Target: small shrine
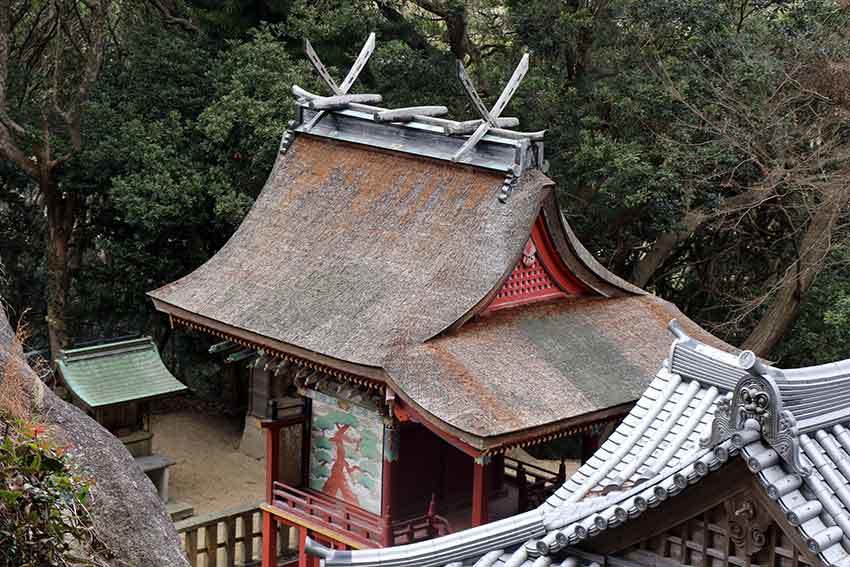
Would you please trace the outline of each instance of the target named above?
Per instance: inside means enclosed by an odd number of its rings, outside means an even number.
[[[175,463],[166,456],[153,454],[152,442],[153,436],[150,425],[150,403],[155,400],[185,392],[188,388],[174,377],[165,366],[151,337],[143,337],[137,339],[114,341],[85,347],[62,350],[57,361],[58,374],[71,395],[74,403],[122,441],[142,469],[151,479],[164,502],[168,502],[168,468]]]
[[[327,567],[458,567],[468,565],[480,567],[702,566],[751,566],[781,567],[850,565],[850,378],[850,360],[808,368],[782,369],[771,366],[748,351],[735,355],[691,337],[674,320],[670,328],[676,338],[654,381],[626,418],[586,464],[535,510],[434,540],[428,546],[406,545],[387,549],[340,552],[309,539],[305,547]]]
[[[537,509],[564,481],[567,473],[540,470],[510,457],[509,451],[567,437],[580,439],[586,459],[640,399],[670,347],[665,324],[677,317],[691,335],[721,348],[729,348],[688,320],[673,305],[630,285],[601,266],[575,236],[556,199],[554,183],[545,175],[544,132],[519,132],[517,119],[503,114],[529,67],[524,55],[492,108],[485,105],[460,62],[457,76],[480,119],[452,121],[444,105],[382,108],[380,94],[350,94],[376,43],[372,34],[345,79],[337,84],[307,41],[307,55],[328,89],[321,95],[293,85],[297,116],[283,136],[273,172],[250,212],[226,246],[195,271],[148,294],[173,325],[191,328],[219,338],[212,352],[233,361],[251,361],[249,416],[265,434],[267,481],[264,520],[264,567],[276,566],[276,524],[296,525],[301,537],[298,565],[319,565],[306,551],[308,539],[341,551],[413,544]]]

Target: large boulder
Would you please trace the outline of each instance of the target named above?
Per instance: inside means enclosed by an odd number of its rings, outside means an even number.
[[[4,370],[24,373],[30,402],[40,421],[47,425],[53,438],[58,444],[70,446],[69,456],[81,475],[92,480],[90,510],[95,528],[101,541],[115,556],[114,566],[151,567],[188,566],[188,562],[181,548],[178,535],[152,483],[136,464],[121,442],[76,407],[65,402],[43,386],[33,370],[24,362],[21,346],[17,340],[0,305],[0,385],[4,380]]]

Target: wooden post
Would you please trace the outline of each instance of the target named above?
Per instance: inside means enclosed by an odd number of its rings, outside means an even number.
[[[518,508],[517,513],[522,513],[528,511],[529,507],[529,495],[525,470],[523,463],[517,460],[516,478],[518,489]]]
[[[309,567],[310,563],[309,558],[306,552],[306,540],[308,535],[307,528],[299,525],[299,537],[298,560],[298,567]]]
[[[275,426],[265,427],[266,431],[266,500],[269,504],[273,503],[274,497],[274,483],[279,479],[279,442],[280,428]]]
[[[394,544],[392,525],[392,503],[393,493],[392,488],[394,463],[398,460],[399,442],[399,432],[395,423],[391,423],[385,426],[382,469],[382,496],[381,519],[381,545],[388,548]]]
[[[302,425],[301,448],[301,487],[309,487],[309,468],[311,445],[311,421],[306,417]],[[303,411],[305,416],[310,416],[312,411],[312,400],[309,398],[304,398],[304,406]]]
[[[489,458],[482,456],[474,459],[473,482],[472,505],[472,527],[483,525],[488,522],[488,510],[487,477]]]
[[[262,512],[263,522],[263,537],[262,560],[262,567],[277,567],[277,553],[276,520],[272,514],[265,510]]]
[[[261,427],[266,431],[266,499],[267,503],[272,504],[274,499],[274,483],[280,479],[280,431],[282,428],[304,423],[306,420],[303,415],[295,415],[273,420],[272,419],[261,421]]]
[[[236,563],[236,516],[225,519],[224,525],[225,527],[225,565],[228,567],[234,567]]]
[[[254,521],[253,523],[254,513],[252,510],[241,515],[243,543],[241,560],[243,564],[247,564],[253,561],[254,541]]]
[[[598,435],[594,435],[593,433],[584,433],[581,438],[581,464],[585,463],[589,460],[599,447],[599,440]]]
[[[205,533],[206,561],[205,565],[209,567],[216,567],[218,564],[218,523],[216,523],[205,527]]]

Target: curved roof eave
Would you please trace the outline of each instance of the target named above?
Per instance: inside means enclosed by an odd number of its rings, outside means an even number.
[[[602,266],[580,241],[562,211],[554,193],[543,203],[543,214],[546,225],[555,247],[566,266],[586,285],[604,297],[614,297],[628,295],[645,295],[646,291],[626,281]]]
[[[522,175],[508,204],[498,201],[505,177],[491,171],[299,134],[285,155],[281,154],[260,196],[232,238],[211,259],[190,274],[147,295],[169,305],[312,352],[364,366],[380,366],[388,351],[400,344],[416,344],[450,326],[482,300],[503,278],[525,243],[541,203],[551,189],[549,180],[536,169]]]

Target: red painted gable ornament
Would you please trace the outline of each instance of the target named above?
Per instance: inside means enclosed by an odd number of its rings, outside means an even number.
[[[570,296],[584,295],[589,291],[560,261],[543,223],[543,218],[539,216],[532,229],[531,236],[525,245],[521,256],[516,265],[484,312],[488,312],[510,307]]]

